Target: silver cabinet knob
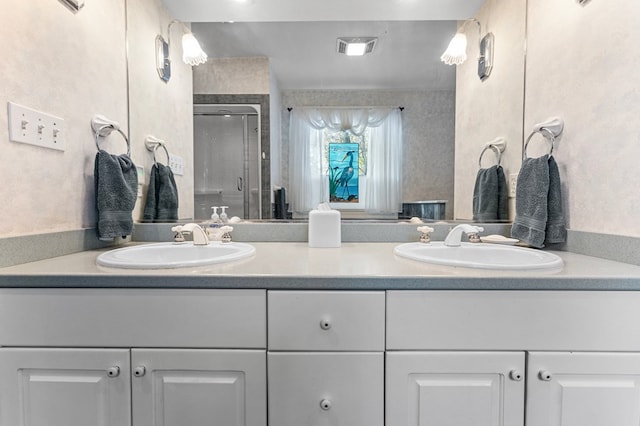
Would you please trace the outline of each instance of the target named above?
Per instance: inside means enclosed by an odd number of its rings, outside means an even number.
[[[146,370],[145,366],[137,366],[139,367],[135,367],[133,371],[133,375],[136,377],[141,377],[145,375],[146,374]]]
[[[120,367],[116,366],[114,366],[109,368],[108,368],[106,372],[108,377],[115,377],[119,376],[120,372]]]
[[[550,372],[543,370],[542,369],[539,373],[539,376],[540,380],[545,381],[551,381],[552,379],[552,375]]]
[[[523,379],[523,375],[519,370],[515,370],[515,369],[510,371],[509,376],[513,381],[520,381]]]
[[[329,411],[332,405],[331,401],[327,399],[324,399],[320,401],[320,407],[323,409],[321,410]]]
[[[330,329],[332,325],[330,321],[330,320],[325,318],[320,321],[320,325],[321,329],[325,330],[329,330]]]

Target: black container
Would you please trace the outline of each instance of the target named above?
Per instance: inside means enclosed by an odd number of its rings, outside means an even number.
[[[445,218],[446,205],[447,201],[445,200],[432,200],[428,201],[421,201],[407,202],[402,204],[402,212],[398,213],[400,218],[405,219],[416,217],[423,219],[438,220],[444,220]]]

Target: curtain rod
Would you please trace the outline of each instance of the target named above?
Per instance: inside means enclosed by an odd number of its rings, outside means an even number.
[[[397,108],[401,111],[402,111],[406,108],[403,106],[397,106],[399,107],[391,106],[345,106],[335,107],[331,106],[317,107],[307,106],[309,107],[301,107],[304,108],[327,109],[360,109],[387,108]],[[290,113],[293,109],[293,107],[287,107],[287,109]]]

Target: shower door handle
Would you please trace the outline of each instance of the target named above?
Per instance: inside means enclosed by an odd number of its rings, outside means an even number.
[[[237,182],[237,187],[238,191],[243,191],[243,179],[242,177],[238,177]]]

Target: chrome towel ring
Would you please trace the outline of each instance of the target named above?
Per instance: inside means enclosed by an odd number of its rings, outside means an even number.
[[[105,137],[110,134],[114,130],[121,134],[125,141],[127,145],[127,157],[131,155],[130,147],[130,143],[127,137],[124,132],[120,128],[116,128],[112,125],[108,124],[100,127],[98,129],[95,133],[95,140],[98,151],[102,150],[101,149],[99,144],[101,135]]]
[[[100,140],[100,137],[105,138],[111,134],[114,130],[121,134],[125,141],[127,145],[127,156],[131,156],[130,143],[126,134],[121,130],[119,125],[117,122],[110,120],[105,117],[101,115],[96,115],[92,117],[91,126],[94,132],[95,136],[95,140],[96,146],[99,152],[101,149],[99,144]]]
[[[523,160],[528,158],[527,155],[527,148],[533,136],[538,133],[541,134],[550,145],[549,154],[550,157],[553,153],[555,140],[562,134],[564,127],[564,122],[561,118],[553,117],[542,123],[535,124],[532,131],[525,142],[523,152]]]
[[[153,155],[154,165],[157,165],[158,163],[156,157],[156,152],[160,147],[164,149],[166,155],[167,161],[166,165],[168,165],[170,161],[170,158],[169,153],[164,143],[157,143],[153,149]]]
[[[151,135],[147,135],[145,139],[145,146],[147,150],[152,152],[153,154],[154,165],[158,164],[156,156],[156,152],[161,146],[164,151],[166,155],[167,161],[166,165],[168,166],[170,162],[170,155],[166,146],[166,142]]]
[[[485,146],[481,152],[478,162],[479,167],[482,168],[482,163],[481,165],[483,154],[489,149],[491,149],[495,152],[496,156],[497,164],[499,167],[501,164],[501,158],[502,152],[497,146],[493,144],[490,144]]]
[[[548,129],[543,127],[539,129],[535,129],[528,137],[525,143],[523,153],[523,159],[527,159],[527,148],[533,136],[538,133],[541,134],[550,145],[548,156],[553,154],[554,144],[556,137],[553,132]]]

